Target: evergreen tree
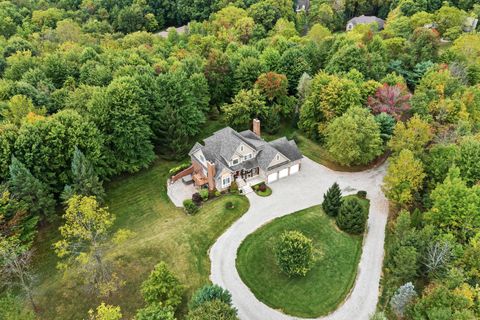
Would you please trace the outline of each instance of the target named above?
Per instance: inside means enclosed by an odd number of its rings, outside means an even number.
[[[73,156],[71,167],[73,177],[73,181],[71,185],[66,185],[62,194],[62,199],[67,200],[74,194],[85,196],[96,196],[97,199],[103,199],[105,193],[102,184],[94,170],[92,165],[88,159],[85,156],[81,150],[76,147]]]
[[[335,217],[338,215],[339,210],[342,203],[342,196],[341,191],[339,185],[335,182],[327,191],[324,195],[324,200],[322,204],[322,207],[325,212],[326,213],[330,216]]]
[[[344,201],[340,207],[338,215],[336,219],[337,226],[342,230],[349,233],[354,234],[361,234],[365,229],[367,218],[365,211],[360,202],[359,198],[349,198]]]
[[[45,217],[48,216],[54,212],[55,201],[52,195],[44,184],[39,180],[33,176],[23,163],[22,163],[14,157],[12,157],[12,161],[9,167],[10,173],[9,187],[13,195],[25,202],[28,206],[29,211],[33,214],[40,214]]]

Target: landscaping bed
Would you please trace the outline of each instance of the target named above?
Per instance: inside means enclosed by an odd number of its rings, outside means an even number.
[[[276,219],[254,232],[245,239],[238,250],[236,264],[241,278],[259,300],[271,307],[290,315],[302,317],[318,317],[332,312],[346,297],[350,291],[356,278],[357,268],[361,254],[362,236],[353,236],[341,231],[336,227],[334,219],[327,216],[319,205]],[[280,234],[292,230],[298,230],[313,241],[314,253],[314,263],[305,277],[289,277],[281,271],[277,264],[273,248]],[[368,201],[364,200],[367,205]]]
[[[252,188],[256,194],[263,197],[267,197],[271,195],[272,193],[272,189],[269,187],[263,182],[262,183],[252,186]]]

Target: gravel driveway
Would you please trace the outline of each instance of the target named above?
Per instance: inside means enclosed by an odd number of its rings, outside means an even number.
[[[271,308],[259,301],[242,281],[237,271],[235,263],[237,250],[244,239],[250,234],[263,225],[274,219],[321,203],[325,192],[335,181],[339,184],[344,194],[355,193],[359,190],[366,190],[370,201],[370,209],[367,233],[364,240],[363,248],[356,281],[351,293],[341,306],[335,311],[327,316],[318,318],[332,320],[366,320],[375,312],[379,291],[379,285],[383,262],[385,229],[388,212],[388,203],[381,190],[381,186],[386,167],[386,164],[371,170],[355,173],[335,172],[307,158],[303,158],[301,171],[295,175],[276,182],[270,185],[274,193],[270,197],[262,198],[253,193],[249,194],[250,209],[223,234],[212,247],[209,253],[211,261],[211,281],[229,290],[232,294],[233,302],[239,313],[240,319],[245,320],[270,320],[299,319],[285,314]]]

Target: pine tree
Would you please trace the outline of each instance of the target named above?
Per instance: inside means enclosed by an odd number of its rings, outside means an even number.
[[[95,172],[91,163],[79,149],[75,148],[72,161],[71,168],[73,179],[72,185],[66,185],[62,194],[62,199],[66,201],[75,194],[85,196],[96,196],[97,199],[102,200],[105,194],[102,184]]]
[[[28,206],[29,211],[33,214],[43,215],[44,217],[48,216],[54,212],[55,202],[53,196],[42,182],[33,176],[30,171],[26,168],[24,164],[14,157],[12,157],[12,161],[9,167],[10,175],[10,179],[8,184],[13,195],[25,202]]]
[[[338,215],[339,210],[342,203],[342,196],[341,191],[339,185],[335,182],[327,191],[324,195],[324,200],[322,204],[322,207],[325,212],[326,213],[330,216],[335,217]]]
[[[340,207],[338,215],[336,219],[337,226],[342,230],[349,233],[354,234],[361,234],[365,229],[367,219],[367,215],[358,198],[349,198],[344,201]]]

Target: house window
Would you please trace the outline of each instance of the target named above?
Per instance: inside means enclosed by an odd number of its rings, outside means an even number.
[[[252,158],[252,153],[250,153],[244,156],[244,160],[248,160]]]
[[[205,160],[204,156],[200,154],[199,157],[202,162],[206,161]]]
[[[277,161],[280,160],[280,154],[279,156],[277,153],[276,158]]]
[[[233,165],[235,165],[239,163],[239,159],[235,159],[232,161]]]
[[[228,177],[224,177],[222,180],[222,186],[225,187],[230,185],[231,180],[230,176],[226,176]]]
[[[240,151],[244,152],[242,151],[244,151],[244,147],[242,144],[240,147]]]

